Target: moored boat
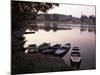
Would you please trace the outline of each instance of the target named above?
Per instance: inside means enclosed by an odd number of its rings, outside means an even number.
[[[38,46],[38,52],[40,52],[49,48],[50,48],[50,43],[44,43]]]
[[[51,49],[56,50],[61,47],[61,44],[56,44],[52,46]]]
[[[36,44],[30,44],[27,48],[25,52],[26,53],[32,53],[37,52],[37,48]]]
[[[81,57],[80,51],[78,47],[76,48],[75,46],[72,50],[70,58],[71,62],[76,63],[80,63],[82,58]]]
[[[40,52],[47,54],[51,54],[54,53],[54,50],[53,50],[49,48]]]
[[[59,47],[60,49],[61,44],[56,44],[52,46],[47,49],[46,49],[40,52],[47,54],[53,54]]]
[[[79,51],[79,47],[73,47],[73,49],[71,50],[75,51]]]
[[[26,32],[23,34],[31,34],[36,32]]]
[[[66,44],[60,48],[55,51],[54,54],[55,55],[62,57],[68,52],[71,46],[70,43],[68,43]]]

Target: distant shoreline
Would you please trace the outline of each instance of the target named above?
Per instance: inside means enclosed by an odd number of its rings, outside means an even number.
[[[96,24],[91,24],[81,23],[83,24],[79,23],[68,23],[66,20],[65,22],[59,21],[36,21],[32,20],[29,20],[25,21],[25,23],[32,24],[60,24],[64,25],[65,24],[69,26],[69,25],[78,26],[82,25],[83,26],[89,26],[87,25],[92,26],[96,27]]]

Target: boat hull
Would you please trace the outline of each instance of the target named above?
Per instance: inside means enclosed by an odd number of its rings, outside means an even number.
[[[68,48],[63,52],[58,54],[56,53],[53,54],[56,56],[62,57],[66,55],[65,54],[70,50],[70,47]]]

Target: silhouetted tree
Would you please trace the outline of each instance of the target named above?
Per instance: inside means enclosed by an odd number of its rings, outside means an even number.
[[[93,21],[93,24],[97,23],[96,22],[96,17],[94,15],[90,15],[89,18],[89,19]]]
[[[18,1],[12,1],[11,6],[12,4],[12,18],[17,18],[18,20],[22,20],[27,18],[27,17],[32,15],[33,19],[35,18],[36,14],[38,14],[38,12],[46,12],[50,9],[51,9],[55,6],[59,6],[59,4],[55,3],[51,3],[37,2],[32,2]]]
[[[81,17],[81,21],[85,21],[83,20],[87,19],[89,18],[85,15],[82,15]]]

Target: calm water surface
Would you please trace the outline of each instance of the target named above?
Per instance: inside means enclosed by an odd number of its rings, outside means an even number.
[[[73,66],[70,63],[70,55],[72,48],[72,47],[77,46],[80,48],[81,56],[82,56],[82,60],[78,68],[74,67],[72,68],[79,69],[93,69],[95,68],[96,58],[95,59],[96,55],[96,40],[95,27],[90,27],[76,26],[72,25],[74,26],[66,26],[71,28],[67,29],[62,29],[55,31],[51,30],[47,31],[43,29],[37,29],[39,30],[34,32],[36,33],[32,34],[26,34],[24,35],[27,41],[25,45],[23,46],[26,47],[30,44],[34,44],[33,43],[37,44],[37,46],[45,42],[48,42],[52,44],[50,45],[53,45],[57,43],[59,43],[63,45],[67,43],[71,43],[71,48],[67,54],[63,57],[62,58],[65,62],[67,64],[70,66]],[[28,28],[27,31],[30,31]]]

